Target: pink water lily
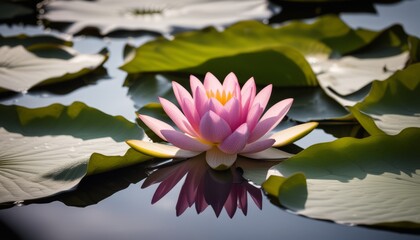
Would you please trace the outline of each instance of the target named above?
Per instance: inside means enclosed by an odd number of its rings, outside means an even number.
[[[179,216],[184,213],[187,209],[195,205],[196,213],[200,214],[210,205],[218,218],[224,207],[229,217],[233,218],[237,209],[240,209],[247,216],[248,205],[252,201],[248,201],[248,195],[260,210],[262,207],[262,190],[248,182],[237,168],[231,168],[230,171],[218,172],[217,174],[211,169],[207,165],[203,160],[204,156],[201,154],[193,158],[173,164],[173,162],[166,166],[160,166],[148,176],[142,184],[142,188],[146,188],[154,184],[159,183],[153,196],[152,203],[153,204],[159,201],[184,179],[178,198],[176,206],[176,215]],[[248,164],[242,159],[237,159],[242,166]]]
[[[139,118],[156,134],[164,140],[170,143],[170,145],[140,140],[127,140],[128,145],[141,152],[155,157],[166,158],[189,158],[206,151],[205,158],[210,167],[221,170],[229,168],[235,161],[238,155],[256,159],[284,159],[293,155],[275,148],[288,144],[306,135],[318,125],[314,122],[298,125],[274,134],[270,133],[282,120],[292,105],[293,99],[285,99],[275,104],[264,113],[272,91],[272,84],[268,85],[258,93],[254,79],[250,78],[241,89],[236,76],[232,73],[228,74],[222,84],[212,73],[207,73],[203,83],[194,76],[190,76],[191,95],[186,89],[176,82],[172,83],[174,94],[181,108],[164,98],[159,99],[162,106],[167,115],[171,118],[179,130],[164,122],[146,115],[139,114]]]

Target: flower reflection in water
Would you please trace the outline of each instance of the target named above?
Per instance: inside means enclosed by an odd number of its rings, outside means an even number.
[[[204,211],[210,205],[218,217],[224,207],[230,218],[234,217],[237,208],[241,209],[244,215],[247,215],[248,203],[248,193],[258,208],[262,209],[262,193],[261,189],[249,183],[242,175],[242,170],[234,166],[231,167],[229,171],[215,171],[208,166],[204,160],[204,153],[200,155],[173,165],[161,167],[148,176],[141,187],[145,188],[157,183],[160,183],[152,199],[152,205],[161,199],[185,176],[185,180],[180,191],[176,207],[176,212],[177,216],[181,215],[188,208],[194,205],[198,214]]]

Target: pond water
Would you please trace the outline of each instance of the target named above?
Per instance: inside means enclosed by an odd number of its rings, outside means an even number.
[[[14,232],[16,239],[203,239],[376,239],[419,239],[420,236],[356,226],[348,226],[297,216],[274,205],[263,195],[261,210],[249,197],[246,217],[238,208],[234,217],[230,218],[224,209],[217,218],[210,206],[198,215],[194,208],[188,208],[181,216],[176,216],[176,207],[183,179],[165,196],[152,206],[151,200],[159,184],[142,189],[146,170],[141,166],[128,169],[117,171],[111,175],[101,175],[91,179],[92,195],[99,196],[111,195],[98,203],[83,207],[66,206],[63,202],[51,199],[26,205],[18,204],[14,207],[0,210],[0,232],[2,237]],[[123,63],[122,51],[127,42],[137,45],[154,38],[150,35],[136,38],[114,38],[76,37],[74,41],[76,50],[85,53],[95,53],[106,46],[110,52],[110,58],[105,64],[109,77],[99,80],[93,84],[81,87],[66,94],[59,94],[46,90],[35,90],[25,94],[20,94],[1,98],[0,103],[8,105],[14,104],[31,107],[38,107],[56,103],[68,105],[75,101],[80,101],[111,115],[121,115],[130,120],[135,121],[135,112],[142,104],[131,98],[127,87],[122,86],[127,74],[117,68]],[[342,14],[342,19],[353,27],[363,27],[379,30],[396,23],[401,23],[409,34],[420,36],[418,24],[419,1],[405,1],[397,4],[376,5],[377,14]],[[16,25],[10,26],[0,24],[0,32],[3,36],[21,33],[35,34],[45,32],[41,27]],[[335,138],[320,130],[316,130],[305,138],[297,142],[298,146],[305,148],[315,143],[330,141]],[[50,32],[58,34],[55,30]]]

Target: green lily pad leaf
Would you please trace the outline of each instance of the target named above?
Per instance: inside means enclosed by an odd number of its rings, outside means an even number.
[[[286,178],[279,176],[270,176],[262,185],[262,187],[267,194],[267,195],[272,197],[275,202],[284,206],[288,208],[297,209],[303,209],[305,204],[308,193],[307,190],[306,177],[301,173],[296,173]]]
[[[3,127],[10,132],[20,133],[25,136],[62,135],[68,135],[86,140],[99,138],[110,137],[117,142],[122,142],[128,139],[141,139],[143,136],[141,129],[135,124],[120,116],[111,116],[80,102],[75,102],[67,107],[61,104],[53,104],[49,106],[37,108],[28,108],[20,106],[10,106],[0,105],[0,127]]]
[[[258,84],[265,85],[272,83],[277,86],[313,86],[317,85],[316,77],[311,67],[302,54],[293,48],[286,46],[279,46],[274,48],[252,52],[241,53],[231,56],[218,58],[209,60],[196,67],[184,69],[181,72],[188,72],[197,75],[201,75],[207,71],[212,73],[220,79],[234,71],[240,81],[244,82],[253,76]]]
[[[408,41],[409,41],[410,51],[410,58],[408,64],[412,64],[420,62],[420,39],[416,37],[412,36],[409,36]]]
[[[389,57],[368,59],[361,59],[353,57],[345,57],[338,60],[329,60],[328,65],[323,72],[317,76],[320,85],[327,95],[328,95],[334,99],[343,106],[352,106],[357,103],[358,100],[345,98],[347,96],[353,94],[365,87],[375,80],[385,80],[396,71],[403,68],[408,59],[408,52],[405,52],[398,55]]]
[[[276,166],[279,162],[280,161],[276,161],[262,160],[256,161],[253,159],[247,158],[240,156],[238,156],[238,158],[234,166],[239,168],[242,169],[244,178],[250,181],[254,184],[260,186],[267,180],[267,173],[271,167]]]
[[[104,172],[143,162],[151,158],[132,150],[123,141],[127,139],[142,138],[141,129],[135,124],[119,116],[113,117],[77,102],[67,107],[59,104],[54,104],[47,107],[32,109],[15,106],[0,106],[0,114],[5,117],[0,118],[0,126],[2,130],[0,134],[2,156],[0,156],[0,185],[4,186],[0,196],[0,202],[21,201],[28,199],[44,197],[72,188],[85,176]]]
[[[410,36],[406,33],[401,25],[395,24],[381,31],[377,32],[364,29],[358,29],[358,35],[363,37],[369,39],[368,44],[365,45],[353,52],[353,54],[356,54],[360,56],[367,55],[368,56],[373,54],[377,57],[382,57],[388,55],[395,55],[408,50],[410,48],[408,40]]]
[[[397,134],[405,128],[414,127],[420,128],[420,102],[418,97],[420,96],[420,63],[411,65],[402,71],[398,71],[385,81],[376,81],[372,84],[372,88],[368,96],[361,102],[355,105],[351,110],[352,114],[371,135],[380,134],[388,134],[393,135]]]
[[[55,83],[73,79],[90,72],[96,69],[104,63],[107,59],[107,53],[93,54],[77,54],[73,51],[69,52],[65,47],[57,45],[58,48],[67,52],[73,56],[69,59],[65,60],[57,58],[41,58],[28,51],[23,46],[17,46],[13,47],[5,46],[0,47],[0,92],[8,90],[18,92],[25,92],[37,85],[42,85]],[[56,49],[52,51],[56,53]]]
[[[20,45],[24,46],[27,50],[31,50],[32,47],[39,45],[44,45],[48,44],[55,45],[62,45],[71,47],[73,44],[72,42],[55,36],[49,35],[41,35],[29,36],[25,34],[19,34],[19,35],[4,37],[5,36],[0,36],[0,46],[6,45],[12,47],[14,47]]]
[[[309,38],[318,40],[325,44],[336,53],[340,55],[347,54],[364,46],[373,40],[377,36],[377,32],[362,30],[356,30],[352,29],[336,15],[327,15],[318,18],[314,23],[310,24],[300,21],[292,21],[291,23],[280,28],[281,33],[299,38]]]
[[[83,178],[75,188],[49,197],[33,200],[25,201],[26,204],[39,203],[49,203],[55,201],[60,201],[69,206],[84,207],[93,205],[126,188],[131,184],[137,183],[147,177],[149,170],[145,164],[138,164],[128,167],[119,169],[101,174],[91,175]]]
[[[128,94],[135,104],[135,108],[141,108],[149,103],[154,102],[159,102],[158,97],[163,97],[173,102],[176,101],[174,94],[173,95],[171,80],[174,78],[158,74],[147,74],[143,75],[131,74],[133,75],[128,75],[124,84],[124,85],[129,87]],[[184,79],[189,79],[188,77]]]
[[[271,82],[275,85],[310,86],[315,86],[317,83],[303,56],[314,59],[320,58],[325,59],[331,53],[331,49],[317,39],[304,36],[300,37],[282,30],[282,28],[272,28],[259,22],[248,21],[235,24],[221,32],[213,28],[208,28],[200,31],[177,34],[172,41],[162,37],[142,45],[137,49],[136,54],[127,56],[125,63],[121,68],[130,73],[163,72],[185,72],[199,74],[205,74],[210,68],[217,77],[222,78],[227,70],[226,62],[229,62],[230,71],[235,71],[236,74],[242,74],[238,79],[243,82],[253,75],[257,81]],[[276,75],[269,76],[265,73],[279,68],[285,72],[276,71]],[[289,65],[292,69],[282,69],[282,62]],[[302,70],[296,70],[296,65],[302,65]],[[270,64],[270,70],[266,71],[266,64]],[[288,75],[296,77],[292,82]],[[298,75],[299,71],[305,74]],[[222,70],[217,69],[222,66]]]
[[[292,106],[287,115],[290,119],[300,122],[333,120],[340,120],[349,115],[349,112],[343,107],[331,98],[319,87],[274,87],[270,100],[272,104],[287,98],[293,98],[294,100]]]
[[[397,136],[381,135],[373,136],[362,139],[342,138],[332,142],[314,145],[304,150],[295,156],[277,165],[270,170],[269,175],[276,175],[287,177],[299,172],[306,176],[307,188],[307,196],[303,206],[296,208],[293,204],[285,206],[299,214],[313,218],[330,220],[338,223],[368,225],[385,225],[393,227],[420,228],[420,194],[418,190],[420,186],[420,153],[417,148],[420,140],[420,129],[411,128],[403,131]],[[268,181],[266,188],[271,185]],[[295,193],[288,197],[293,198]]]
[[[0,185],[2,186],[0,192],[0,202],[18,202],[26,200],[48,196],[56,193],[60,191],[67,190],[75,186],[87,172],[87,165],[91,154],[95,151],[100,150],[103,154],[114,155],[123,154],[127,149],[124,143],[117,143],[110,138],[104,138],[82,141],[84,140],[68,136],[52,136],[30,137],[23,136],[19,134],[7,132],[4,128],[0,128],[1,155],[0,160]]]
[[[240,20],[251,19],[267,19],[273,12],[266,1],[258,0],[235,1],[187,0],[176,1],[166,0],[151,3],[147,1],[126,0],[117,2],[102,0],[92,2],[90,1],[54,1],[48,2],[45,6],[46,13],[40,17],[51,22],[68,23],[72,23],[66,32],[70,34],[75,34],[80,32],[86,28],[95,28],[99,29],[100,34],[105,35],[117,30],[123,30],[134,31],[139,30],[166,33],[184,29],[196,29],[205,27],[211,25],[222,25],[231,24]]]
[[[357,122],[347,122],[349,123],[335,124],[323,124],[319,125],[319,128],[323,130],[326,134],[330,134],[336,138],[348,137],[359,138],[364,138],[370,136],[364,128]]]
[[[0,3],[0,20],[9,20],[14,18],[33,14],[34,12],[30,7],[15,3],[12,2],[2,1]]]

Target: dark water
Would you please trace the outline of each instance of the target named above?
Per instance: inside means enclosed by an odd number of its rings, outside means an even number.
[[[203,239],[363,239],[420,239],[418,235],[405,234],[361,227],[347,226],[297,216],[275,206],[263,195],[262,210],[260,210],[249,197],[247,217],[238,209],[232,220],[223,209],[218,218],[210,207],[198,215],[193,207],[188,209],[177,218],[175,209],[181,187],[180,182],[164,197],[152,206],[151,199],[158,185],[142,189],[143,179],[130,185],[96,204],[85,207],[70,207],[58,201],[26,205],[0,210],[0,227],[1,239],[7,239],[6,234],[14,234],[23,239]],[[15,104],[33,107],[45,106],[57,102],[67,105],[75,101],[81,101],[112,115],[121,115],[134,122],[135,112],[138,108],[128,94],[128,88],[122,87],[126,74],[116,68],[122,64],[122,50],[127,41],[137,45],[151,38],[151,37],[125,39],[107,38],[102,40],[91,37],[79,37],[74,40],[76,49],[84,53],[94,53],[106,46],[111,52],[110,58],[105,65],[111,78],[99,80],[96,84],[83,87],[64,95],[42,90],[1,99],[2,104]],[[419,17],[420,1],[405,1],[398,4],[376,5],[377,14],[343,14],[341,18],[353,27],[363,27],[378,30],[396,23],[401,23],[409,34],[420,36]],[[325,134],[321,129],[316,131],[296,144],[305,148],[313,143],[334,140],[332,136]],[[0,25],[0,34],[9,35],[20,33],[42,33],[42,28]],[[143,174],[140,168],[137,174]],[[126,176],[122,173],[119,178]]]

